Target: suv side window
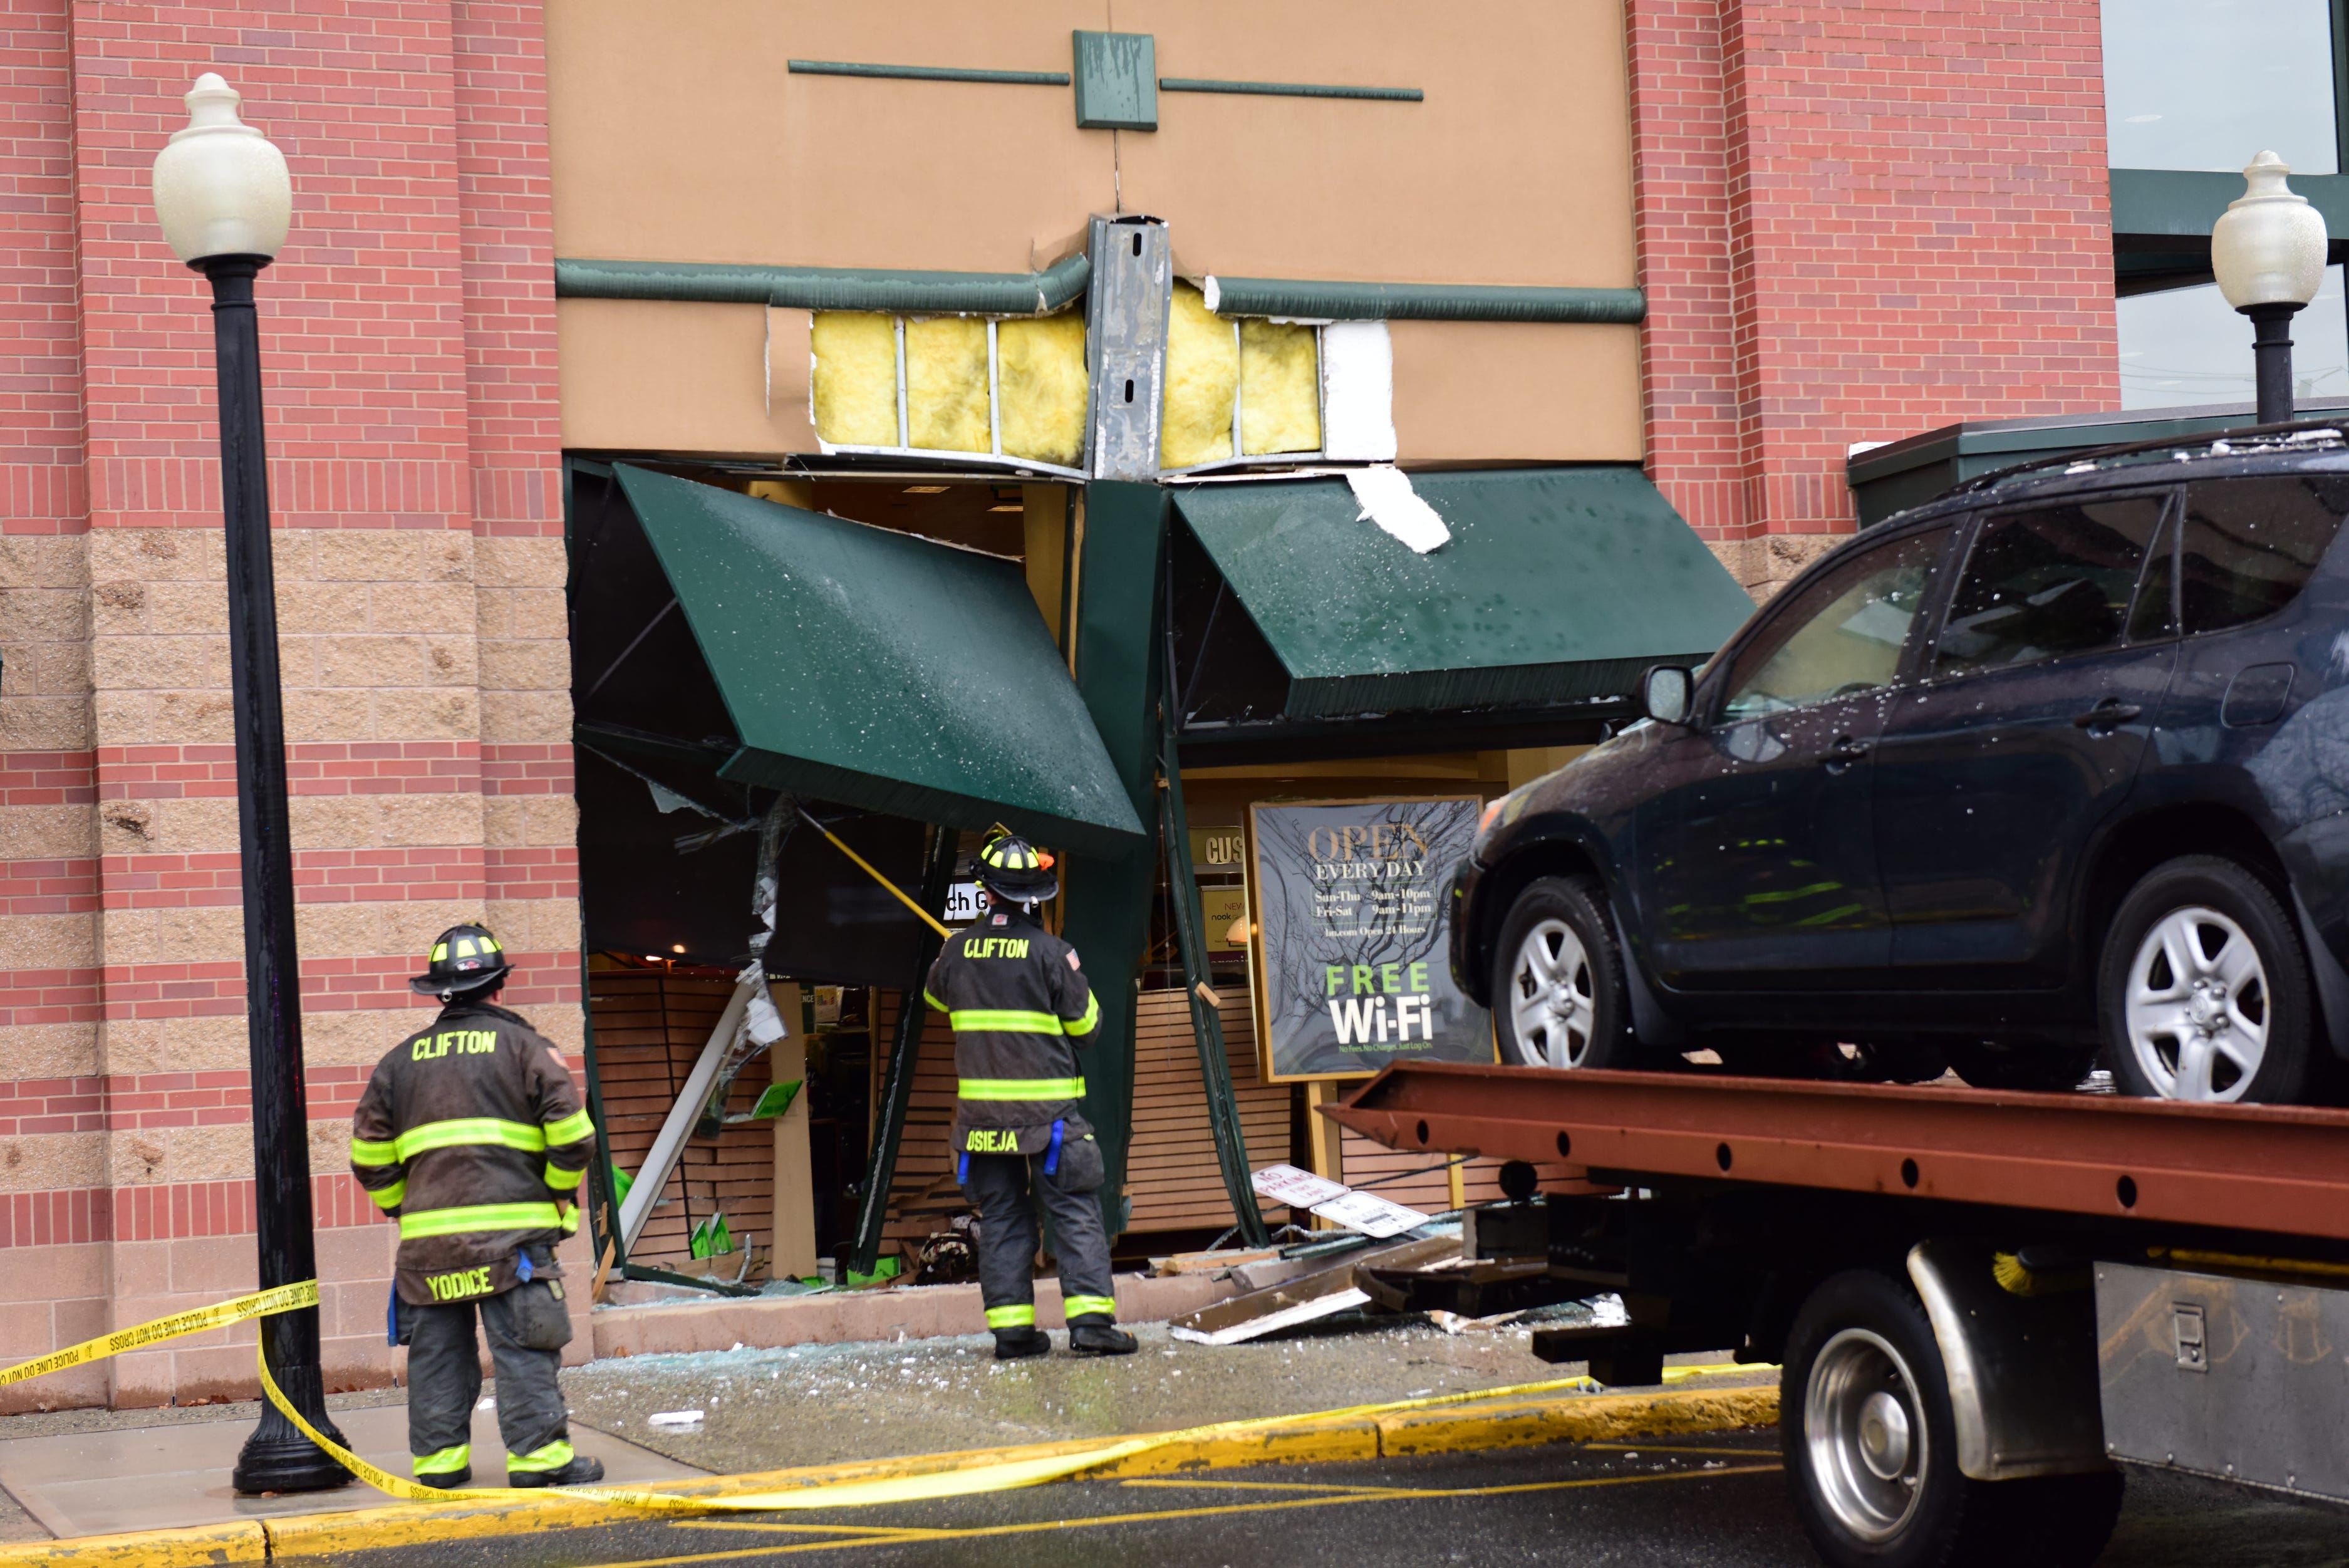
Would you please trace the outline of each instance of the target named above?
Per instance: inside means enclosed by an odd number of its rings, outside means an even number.
[[[2189,636],[2248,624],[2284,608],[2307,584],[2349,510],[2349,479],[2328,476],[2277,476],[2209,481],[2188,485],[2181,535],[2179,592],[2183,631]]]
[[[1909,535],[1852,557],[1816,580],[1794,591],[1755,639],[1739,652],[1725,685],[1729,694],[1720,712],[1723,722],[1740,721],[1889,685],[1898,674],[1902,650],[1924,602],[1932,567],[1943,552],[1951,530],[1944,526]]]
[[[2118,644],[2128,625],[2132,597],[2167,504],[2166,495],[2151,494],[2059,504],[1992,514],[1981,525],[1936,643],[1930,671],[1935,679],[2021,665]]]

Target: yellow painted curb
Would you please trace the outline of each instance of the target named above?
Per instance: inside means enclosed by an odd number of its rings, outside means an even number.
[[[1277,1463],[1319,1463],[1722,1429],[1774,1423],[1778,1402],[1775,1386],[1626,1395],[1566,1394],[1370,1415],[1313,1415],[1160,1443],[1086,1469],[1089,1478],[1126,1478]],[[426,1545],[512,1532],[578,1529],[645,1520],[642,1510],[584,1500],[568,1505],[539,1501],[450,1504],[407,1503],[358,1511],[0,1547],[0,1562],[175,1568],[322,1557],[361,1551]],[[1084,1453],[1121,1439],[1097,1437],[1028,1445],[855,1461],[654,1485],[644,1489],[682,1497],[711,1497],[922,1476]]]
[[[1491,1408],[1451,1407],[1383,1417],[1300,1417],[1292,1422],[1157,1445],[1085,1470],[1086,1479],[1126,1478],[1277,1463],[1327,1463],[1375,1458],[1726,1429],[1775,1422],[1778,1390],[1766,1386],[1630,1395],[1578,1395],[1500,1402]],[[505,1532],[525,1511],[532,1530],[575,1529],[644,1520],[642,1511],[584,1501],[574,1507],[506,1503],[465,1507],[394,1506],[340,1514],[291,1517],[267,1521],[274,1559],[283,1559],[437,1543]],[[651,1487],[678,1496],[718,1496],[915,1476],[1055,1457],[1097,1449],[1115,1438],[1088,1438],[799,1468]]]
[[[31,1563],[75,1565],[119,1565],[124,1568],[205,1568],[214,1564],[263,1563],[269,1560],[269,1541],[263,1524],[254,1520],[225,1524],[23,1543],[0,1546],[0,1563]]]

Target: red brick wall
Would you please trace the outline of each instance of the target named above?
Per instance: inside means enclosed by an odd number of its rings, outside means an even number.
[[[1848,531],[1854,519],[1842,466],[1850,442],[1895,439],[1956,420],[2053,414],[2117,405],[2097,5],[2092,0],[1966,0],[1965,4],[1800,5],[1741,0],[1629,0],[1640,270],[1649,295],[1645,379],[1653,477],[1690,520],[1713,539]]]
[[[405,984],[437,929],[485,916],[503,935],[519,970],[505,999],[573,1050],[580,1018],[549,178],[539,5],[436,0],[397,5],[93,5],[26,0],[0,26],[0,1361],[252,1285],[249,1115],[209,288],[165,247],[152,217],[148,172],[197,74],[220,70],[290,161],[295,207],[289,245],[259,283],[305,1024],[330,1382],[379,1381],[388,1230],[342,1172],[349,1112],[371,1063],[425,1014]],[[153,1400],[249,1382],[250,1353],[233,1334],[119,1359],[99,1375],[11,1392],[16,1404]]]

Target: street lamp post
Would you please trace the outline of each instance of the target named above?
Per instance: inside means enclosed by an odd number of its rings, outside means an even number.
[[[2289,166],[2272,151],[2262,151],[2244,171],[2248,189],[2218,221],[2210,236],[2213,270],[2226,302],[2253,321],[2258,424],[2287,421],[2294,415],[2289,327],[2291,317],[2313,299],[2322,282],[2329,241],[2322,213],[2286,186]]]
[[[185,98],[191,123],[174,133],[153,166],[153,194],[158,219],[173,251],[212,283],[218,396],[254,1148],[259,1284],[264,1289],[316,1277],[294,899],[254,282],[284,244],[290,225],[291,182],[282,152],[236,114],[241,96],[216,73],[203,73]],[[271,1405],[264,1405],[260,1425],[243,1445],[232,1480],[238,1492],[316,1490],[347,1484],[351,1476]],[[341,1441],[325,1409],[317,1309],[306,1308],[261,1318],[262,1350],[277,1386],[319,1432]]]

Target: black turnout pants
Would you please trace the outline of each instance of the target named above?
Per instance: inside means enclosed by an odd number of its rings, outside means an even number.
[[[476,1301],[419,1306],[403,1303],[399,1309],[409,1344],[408,1366],[409,1438],[418,1479],[430,1484],[436,1472],[447,1473],[470,1466],[471,1418],[482,1385],[473,1324],[478,1310],[495,1368],[498,1425],[512,1469],[557,1470],[572,1459],[564,1399],[558,1380],[562,1345],[569,1339],[568,1314],[543,1279]]]
[[[979,1211],[980,1231],[977,1251],[983,1300],[991,1329],[1015,1328],[1034,1324],[1032,1267],[1039,1238],[1030,1186],[1051,1219],[1065,1312],[1071,1321],[1114,1322],[1114,1300],[1109,1249],[1097,1191],[1068,1192],[1042,1171],[1046,1155],[969,1154],[965,1191]]]

